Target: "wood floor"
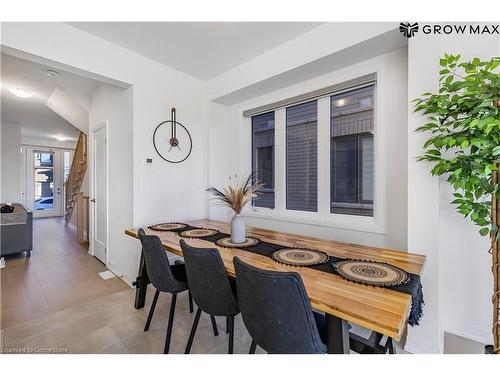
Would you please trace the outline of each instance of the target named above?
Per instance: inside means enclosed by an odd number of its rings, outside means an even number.
[[[35,219],[33,224],[34,236],[33,240],[34,246],[31,257],[27,258],[24,254],[15,255],[6,257],[6,267],[1,270],[1,328],[4,329],[24,321],[29,320],[41,315],[62,310],[104,296],[123,290],[129,287],[119,279],[103,280],[97,273],[107,270],[105,266],[95,258],[89,255],[87,248],[78,244],[76,240],[76,233],[65,225],[62,218],[46,218],[44,219]]]

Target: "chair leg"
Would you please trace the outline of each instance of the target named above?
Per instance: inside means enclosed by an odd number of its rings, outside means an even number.
[[[190,291],[188,291],[189,307],[190,314],[191,312],[192,314],[194,310],[193,309],[193,302],[192,295]]]
[[[394,342],[391,337],[388,337],[387,341],[385,346],[388,348],[388,353],[391,354],[396,354],[396,352]]]
[[[152,303],[149,313],[144,330],[144,331],[148,331],[150,326],[151,321],[153,316],[156,305],[160,292],[159,290],[156,290]]]
[[[234,316],[228,316],[227,318],[229,329],[229,337],[228,350],[228,354],[233,354],[234,333]]]
[[[252,340],[251,347],[250,346],[249,354],[255,354],[256,348],[256,344],[254,340]]]
[[[169,352],[169,348],[170,344],[173,325],[174,316],[176,303],[177,294],[173,292],[172,296],[170,310],[168,323],[166,337],[164,349],[164,354],[168,354]]]
[[[214,332],[214,336],[218,336],[218,331],[216,321],[214,316],[212,315],[210,315],[212,326]]]
[[[185,354],[189,354],[192,346],[193,341],[196,331],[201,314],[201,310],[198,306],[196,313],[193,323],[192,327],[188,341],[185,351]]]
[[[230,333],[229,332],[229,317],[226,317],[226,334]]]

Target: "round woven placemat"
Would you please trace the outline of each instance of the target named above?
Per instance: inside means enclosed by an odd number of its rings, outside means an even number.
[[[186,228],[189,226],[187,224],[179,223],[171,222],[173,223],[162,223],[149,226],[149,229],[159,231],[174,231]]]
[[[288,265],[297,266],[311,266],[316,265],[323,264],[327,262],[329,258],[325,252],[317,250],[304,248],[285,248],[276,251],[271,255],[272,259],[280,263]]]
[[[333,264],[334,268],[340,275],[348,280],[364,284],[378,286],[394,286],[403,284],[407,282],[409,278],[409,276],[407,272],[397,267],[384,263],[359,260],[343,260]]]
[[[252,237],[247,236],[244,242],[240,243],[233,243],[230,236],[219,239],[219,240],[216,241],[216,244],[223,247],[234,248],[242,248],[257,245],[260,241],[258,238]]]
[[[180,232],[177,234],[181,237],[188,238],[202,238],[211,236],[220,233],[220,231],[215,229],[199,228],[195,229],[191,229]]]

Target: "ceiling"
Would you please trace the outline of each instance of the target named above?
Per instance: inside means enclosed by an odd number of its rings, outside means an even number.
[[[203,80],[208,80],[214,77],[305,33],[322,24],[315,22],[72,22],[68,24],[169,66]]]
[[[54,79],[45,73],[50,67],[1,53],[1,122],[16,124],[22,127],[22,137],[54,140],[56,136],[64,137],[69,141],[76,141],[80,131],[45,105],[48,98],[57,86],[82,107],[88,111],[90,96],[97,86],[99,82],[57,69],[60,75]],[[28,89],[33,93],[32,97],[24,99],[15,96],[8,90],[17,87]]]

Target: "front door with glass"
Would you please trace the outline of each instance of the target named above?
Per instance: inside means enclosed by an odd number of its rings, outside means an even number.
[[[64,214],[63,207],[63,174],[62,159],[63,155],[60,150],[42,149],[37,149],[27,148],[27,174],[26,178],[27,184],[27,202],[28,206],[33,212],[35,217],[44,217],[61,216]]]

